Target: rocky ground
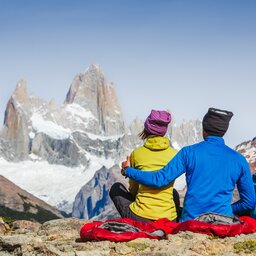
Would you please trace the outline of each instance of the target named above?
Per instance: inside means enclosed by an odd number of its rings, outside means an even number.
[[[0,256],[14,255],[19,256],[76,256],[119,255],[126,255],[130,256],[137,255],[151,255],[155,256],[174,255],[190,256],[209,255],[221,255],[225,256],[246,255],[256,255],[256,233],[248,235],[243,235],[221,239],[212,237],[205,235],[188,232],[182,232],[176,235],[169,235],[168,240],[161,240],[161,241],[146,239],[139,239],[124,243],[115,243],[106,241],[100,242],[79,242],[79,230],[85,221],[73,218],[65,219],[61,219],[49,221],[42,224],[21,220],[8,224],[0,218]]]

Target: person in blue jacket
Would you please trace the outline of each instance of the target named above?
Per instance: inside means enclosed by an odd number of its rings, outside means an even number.
[[[202,120],[204,141],[190,146],[183,147],[173,159],[163,168],[155,172],[143,172],[130,167],[129,159],[122,163],[122,174],[139,183],[148,186],[159,188],[167,185],[179,176],[184,173],[186,174],[187,191],[185,197],[182,213],[180,221],[184,221],[194,219],[200,215],[208,212],[212,212],[231,216],[236,215],[240,216],[250,214],[250,212],[255,206],[255,193],[249,166],[245,158],[239,153],[225,145],[223,137],[229,126],[229,122],[233,116],[233,112],[212,108],[210,108]],[[240,200],[232,204],[232,195],[236,184],[240,196]]]

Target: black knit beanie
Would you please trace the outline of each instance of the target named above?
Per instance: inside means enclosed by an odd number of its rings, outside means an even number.
[[[203,130],[209,135],[223,137],[227,130],[229,126],[229,122],[231,119],[233,115],[233,113],[229,111],[212,108],[209,108],[208,112],[206,114],[203,119],[202,126],[203,124]]]

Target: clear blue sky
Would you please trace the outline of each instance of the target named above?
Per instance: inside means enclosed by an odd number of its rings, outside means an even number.
[[[256,136],[256,121],[255,116],[256,102],[255,98],[256,90],[256,1],[252,0],[83,0],[0,0],[0,119],[2,123],[6,104],[19,79],[27,79],[29,92],[47,100],[54,98],[61,105],[75,75],[93,63],[100,64],[104,69],[107,79],[115,82],[118,95],[127,123],[137,116],[144,119],[152,108],[169,109],[173,112],[176,120],[202,118],[208,108],[212,106],[231,110],[235,114],[225,141],[232,146]]]

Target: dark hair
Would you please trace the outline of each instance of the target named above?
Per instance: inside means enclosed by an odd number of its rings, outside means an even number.
[[[144,140],[151,136],[155,136],[149,133],[144,129],[143,131],[138,134],[139,137],[143,140]]]

